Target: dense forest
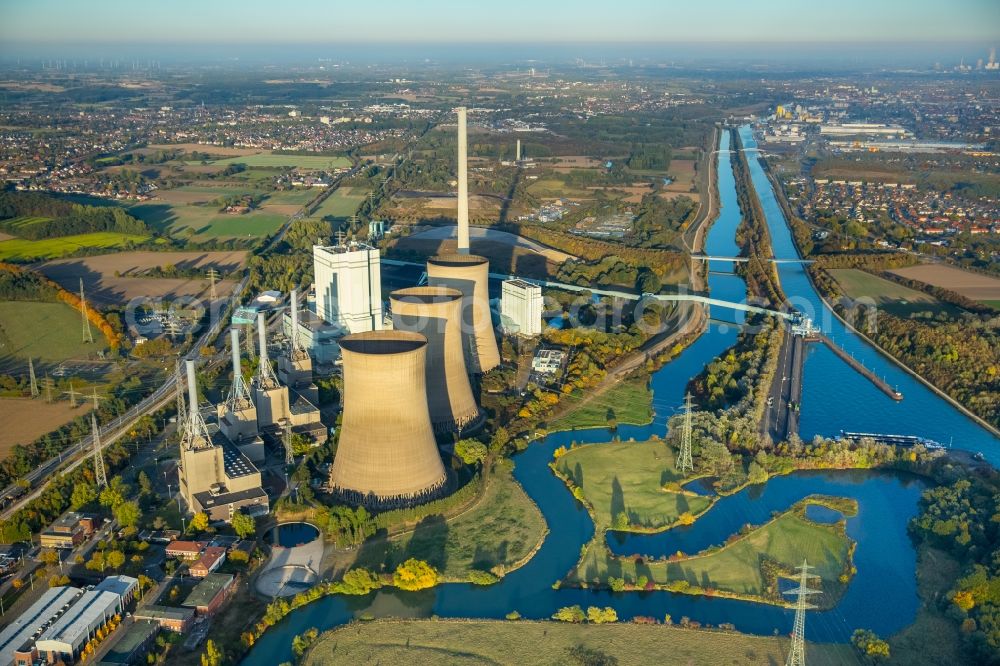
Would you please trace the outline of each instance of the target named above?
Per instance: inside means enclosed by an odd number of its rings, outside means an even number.
[[[1000,480],[995,470],[983,470],[978,474],[970,474],[965,469],[954,469],[949,480],[945,484],[925,491],[920,504],[920,514],[910,522],[910,531],[916,541],[944,550],[957,559],[963,567],[963,574],[944,598],[936,601],[945,613],[959,623],[965,647],[972,663],[1000,665]]]
[[[41,193],[4,191],[0,193],[0,221],[0,231],[31,240],[37,240],[62,236],[103,231],[110,231],[133,234],[148,234],[149,230],[145,223],[129,215],[124,209],[113,206],[90,206],[78,204],[50,195]],[[26,218],[33,218],[28,224],[18,218]]]

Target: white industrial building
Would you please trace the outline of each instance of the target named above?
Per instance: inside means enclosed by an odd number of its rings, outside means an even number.
[[[383,311],[381,293],[380,251],[366,244],[353,242],[331,246],[313,246],[317,314],[329,323],[340,325],[349,333],[357,333],[383,329]]]
[[[501,325],[507,333],[528,336],[536,336],[541,334],[542,328],[543,301],[541,287],[516,278],[507,280],[502,283],[501,300]]]
[[[61,658],[65,661],[73,661],[88,641],[95,636],[98,629],[103,626],[114,616],[120,614],[120,596],[116,593],[103,590],[93,589],[87,591],[62,615],[47,628],[35,642],[35,647],[39,654],[46,654],[52,664]]]
[[[341,327],[328,323],[322,318],[310,309],[304,309],[299,312],[298,327],[298,341],[309,353],[315,363],[320,364],[334,364],[340,356],[340,350],[337,340],[344,335],[344,331]],[[292,339],[292,319],[290,311],[283,314],[282,329],[284,334],[288,339]]]
[[[30,654],[33,649],[33,638],[55,619],[61,616],[73,601],[83,595],[83,589],[65,586],[51,588],[0,632],[0,666],[9,666],[15,662],[15,654]]]

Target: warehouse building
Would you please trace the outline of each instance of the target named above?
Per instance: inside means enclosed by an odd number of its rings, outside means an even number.
[[[93,589],[83,593],[69,609],[44,630],[35,643],[35,648],[40,655],[45,655],[49,662],[54,663],[60,660],[74,662],[85,646],[96,634],[99,628],[103,627],[115,616],[120,614],[121,599],[117,593]]]
[[[50,588],[41,597],[0,632],[0,666],[9,666],[15,663],[15,656],[19,657],[21,663],[31,663],[32,655],[37,656],[34,650],[34,637],[45,627],[64,614],[71,604],[84,593],[80,588],[66,586]]]

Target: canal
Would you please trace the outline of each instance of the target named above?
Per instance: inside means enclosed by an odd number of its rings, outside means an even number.
[[[269,666],[291,660],[291,638],[311,627],[326,630],[362,616],[502,618],[515,609],[525,618],[547,618],[560,607],[577,604],[613,606],[623,621],[638,616],[685,618],[711,624],[730,623],[742,631],[760,634],[790,633],[793,612],[769,605],[656,591],[619,593],[550,587],[575,565],[582,546],[595,535],[591,519],[547,466],[556,447],[575,442],[641,439],[665,433],[667,420],[681,405],[687,381],[736,340],[737,327],[714,324],[699,339],[652,376],[654,420],[646,426],[621,426],[615,433],[603,428],[553,433],[516,456],[515,477],[537,503],[551,529],[543,545],[525,566],[507,575],[497,585],[448,584],[414,594],[385,589],[364,597],[329,596],[298,610],[263,635],[243,664]],[[867,628],[886,636],[912,623],[918,604],[915,581],[915,554],[905,527],[915,514],[924,482],[908,475],[870,471],[798,472],[723,498],[691,527],[655,535],[611,536],[612,546],[618,552],[663,554],[679,548],[687,552],[721,542],[743,524],[764,522],[772,511],[781,511],[808,494],[823,493],[854,498],[859,504],[858,515],[847,520],[848,534],[858,543],[855,557],[858,573],[835,608],[808,614],[807,637],[813,640],[846,642],[856,628]],[[995,462],[998,442],[982,428],[887,361],[830,316],[823,317],[823,306],[799,264],[784,264],[779,271],[785,292],[820,325],[850,350],[866,356],[900,386],[907,398],[897,405],[823,347],[813,346],[806,363],[802,418],[804,433],[835,434],[841,429],[899,432],[905,430],[946,442],[954,435],[955,446],[985,451]],[[740,220],[727,133],[722,133],[718,165],[720,213],[706,238],[707,255],[737,256],[734,234]],[[777,257],[797,256],[788,230],[763,169],[751,158],[751,173],[769,223]],[[738,276],[710,274],[712,296],[737,301],[745,299],[745,285]],[[736,322],[731,311],[714,309],[712,318]],[[754,147],[749,128],[740,133],[745,146]],[[892,613],[870,599],[889,600]]]

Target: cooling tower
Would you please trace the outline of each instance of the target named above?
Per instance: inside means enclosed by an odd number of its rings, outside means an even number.
[[[460,430],[474,423],[479,417],[479,411],[473,396],[467,373],[461,335],[462,294],[459,290],[443,287],[426,286],[397,290],[390,294],[394,329],[422,334],[427,338],[426,371],[426,383],[430,416],[435,431],[446,432]]]
[[[432,286],[443,286],[458,290],[463,294],[462,336],[467,365],[470,372],[478,374],[487,372],[499,365],[500,359],[489,306],[488,281],[489,264],[486,258],[474,255],[449,254],[432,257],[427,261],[428,284]]]
[[[339,442],[330,475],[331,485],[349,500],[373,506],[395,506],[430,497],[444,488],[446,473],[436,445],[428,409],[426,381],[427,340],[423,335],[402,331],[372,331],[345,336],[340,341],[343,364],[343,416]]]
[[[469,226],[468,193],[467,144],[467,116],[465,107],[458,107],[457,112],[458,117],[457,158],[457,178],[458,182],[457,203],[457,242],[458,254],[470,255]]]

